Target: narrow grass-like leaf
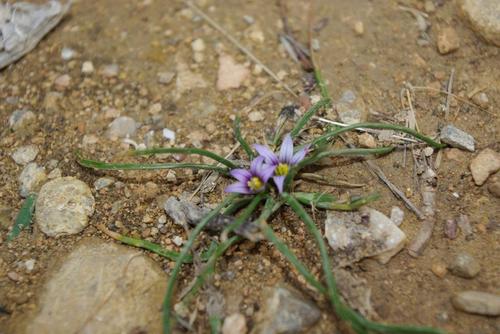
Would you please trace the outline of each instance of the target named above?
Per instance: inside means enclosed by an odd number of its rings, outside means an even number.
[[[401,132],[406,133],[426,143],[430,146],[438,149],[447,147],[447,145],[439,143],[435,141],[431,138],[420,133],[412,129],[402,126],[391,124],[377,123],[373,123],[368,122],[364,123],[358,123],[346,126],[347,127],[337,128],[336,130],[330,131],[320,136],[315,138],[311,143],[312,146],[316,146],[318,144],[335,137],[342,133],[350,131],[358,128],[381,129],[385,129],[397,131]]]
[[[36,198],[36,194],[31,194],[27,196],[27,197],[21,207],[19,212],[16,217],[15,222],[11,230],[7,236],[7,241],[10,241],[17,237],[23,229],[29,226],[32,220],[32,217],[35,205]]]
[[[151,155],[158,154],[184,154],[191,155],[193,154],[208,157],[226,166],[231,169],[238,167],[230,161],[223,157],[210,151],[202,149],[194,148],[179,148],[175,147],[171,148],[164,148],[158,147],[160,148],[154,148],[139,150],[131,150],[129,154],[133,156]]]
[[[223,214],[228,215],[232,215],[237,212],[237,211],[251,202],[252,198],[250,197],[243,197],[245,198],[240,198],[236,199],[227,207],[223,210]]]
[[[352,199],[348,202],[345,203],[337,202],[335,196],[327,194],[311,193],[296,192],[292,194],[297,200],[303,204],[312,206],[316,208],[332,210],[345,211],[352,211],[357,209],[365,205],[378,199],[379,195],[377,193],[371,194],[367,196],[363,196]]]
[[[221,321],[220,317],[216,316],[210,316],[209,318],[209,322],[211,334],[219,334],[221,330]]]
[[[243,137],[241,133],[240,124],[240,117],[236,115],[236,118],[234,122],[234,135],[237,140],[246,153],[250,161],[251,160],[252,160],[254,156],[254,153],[252,149],[245,139]]]
[[[309,121],[316,113],[318,113],[321,108],[329,105],[330,103],[330,99],[328,98],[324,98],[319,101],[310,108],[297,122],[291,132],[292,139],[293,138],[295,138]]]
[[[216,171],[227,175],[228,169],[220,166],[204,164],[188,163],[155,163],[151,164],[137,163],[108,163],[100,161],[83,158],[80,153],[76,153],[77,158],[77,162],[83,167],[106,170],[146,170],[169,169],[182,169],[182,168],[198,170],[199,169]]]
[[[196,238],[207,224],[227,205],[237,197],[236,195],[229,196],[220,204],[202,219],[191,232],[187,241],[182,249],[177,261],[170,275],[167,285],[167,290],[164,298],[163,307],[163,332],[167,334],[171,332],[171,316],[170,312],[175,284],[183,262],[184,262],[187,257],[190,250],[193,245]]]
[[[328,89],[321,73],[319,70],[320,69],[314,69],[314,73],[316,81],[319,87],[321,96],[324,99],[329,99],[329,96]]]

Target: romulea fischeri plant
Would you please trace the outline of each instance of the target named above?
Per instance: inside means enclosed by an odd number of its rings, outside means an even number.
[[[376,194],[355,198],[348,202],[339,202],[332,194],[293,192],[294,180],[305,167],[312,165],[324,158],[338,156],[358,156],[389,153],[395,147],[331,149],[331,142],[342,133],[359,128],[388,129],[408,134],[434,148],[441,148],[445,146],[411,129],[397,125],[378,123],[359,123],[340,128],[327,129],[323,134],[301,145],[294,147],[294,141],[314,114],[331,102],[320,80],[323,98],[299,119],[289,134],[283,136],[278,133],[274,138],[273,145],[283,139],[277,153],[268,146],[259,144],[249,145],[241,135],[238,117],[235,123],[235,137],[248,156],[250,167],[246,169],[234,162],[207,150],[195,148],[158,148],[130,151],[133,156],[176,153],[201,155],[213,159],[215,164],[183,163],[157,163],[153,164],[131,163],[107,163],[83,158],[79,153],[77,158],[80,165],[94,169],[125,170],[137,169],[141,170],[185,168],[216,171],[223,175],[232,177],[238,181],[229,185],[224,190],[229,194],[196,225],[180,252],[169,251],[149,241],[122,236],[114,232],[108,233],[116,239],[130,245],[147,249],[175,261],[175,265],[170,274],[163,306],[163,323],[164,333],[171,333],[173,319],[176,315],[173,309],[174,289],[182,264],[193,262],[193,256],[189,254],[197,238],[209,222],[221,214],[235,216],[224,229],[219,243],[212,246],[200,256],[205,265],[181,300],[184,306],[214,270],[217,260],[230,247],[240,241],[242,237],[232,233],[248,221],[255,223],[260,229],[265,238],[273,244],[304,278],[308,283],[328,298],[334,311],[340,319],[349,323],[354,331],[359,334],[370,333],[445,333],[441,330],[428,327],[389,325],[371,321],[349,307],[341,298],[337,288],[326,244],[320,231],[303,205],[319,209],[342,210],[354,210],[377,198]],[[323,273],[323,281],[318,280],[275,233],[267,223],[274,213],[285,206],[289,206],[303,222],[317,244],[322,261]],[[216,328],[220,319],[210,318],[211,328]]]

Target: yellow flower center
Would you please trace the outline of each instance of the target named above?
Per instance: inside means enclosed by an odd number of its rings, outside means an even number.
[[[247,183],[248,186],[251,190],[256,191],[260,190],[263,186],[263,184],[259,177],[253,176]]]
[[[275,171],[275,175],[280,176],[286,176],[288,174],[289,170],[289,166],[287,164],[281,163],[276,167]]]

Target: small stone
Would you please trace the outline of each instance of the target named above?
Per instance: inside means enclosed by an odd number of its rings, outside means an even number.
[[[201,74],[195,73],[189,70],[189,68],[186,64],[182,63],[178,63],[176,69],[177,69],[176,84],[177,98],[183,93],[191,90],[197,88],[203,88],[207,87],[207,83]]]
[[[126,116],[121,116],[112,121],[109,125],[106,133],[108,138],[126,138],[134,136],[138,127],[138,125],[133,118]]]
[[[358,142],[361,147],[370,148],[376,148],[377,146],[377,144],[373,136],[368,133],[364,133],[358,136]]]
[[[436,262],[432,264],[431,269],[431,270],[437,277],[442,278],[446,275],[447,271],[446,265],[444,263],[440,262]]]
[[[29,259],[25,261],[24,264],[26,268],[26,271],[29,273],[33,271],[35,266],[36,261],[33,259]]]
[[[92,62],[90,61],[84,61],[82,65],[81,72],[84,74],[90,74],[94,72],[94,66]]]
[[[20,196],[25,197],[32,193],[36,193],[40,188],[47,178],[44,167],[40,167],[35,163],[33,162],[26,165],[21,173],[19,177],[20,189]]]
[[[47,176],[48,179],[53,179],[58,178],[62,176],[62,171],[58,168],[54,168]]]
[[[251,111],[248,116],[250,121],[253,122],[258,122],[264,120],[264,117],[261,112],[257,111]]]
[[[174,236],[172,240],[175,245],[179,246],[179,247],[183,245],[183,241],[182,237],[178,236]]]
[[[364,34],[364,25],[362,21],[356,21],[354,24],[354,31],[356,34],[356,35],[360,36]]]
[[[500,2],[497,0],[459,0],[458,3],[462,13],[468,20],[471,24],[474,31],[484,38],[487,41],[499,47],[500,47]]]
[[[467,215],[461,214],[456,220],[457,225],[464,235],[467,241],[468,240],[473,236],[473,230],[468,217]]]
[[[245,15],[244,14],[243,19],[248,25],[251,25],[255,23],[255,19],[251,16],[249,15]]]
[[[63,49],[61,51],[61,58],[66,61],[70,60],[76,56],[76,51],[68,47],[63,47]]]
[[[316,323],[321,318],[321,313],[317,307],[311,302],[307,301],[304,297],[297,292],[282,286],[278,286],[267,290],[266,293],[267,296],[262,308],[256,316],[256,326],[253,331],[256,333],[298,333],[303,332],[308,328]]]
[[[424,8],[425,12],[430,13],[434,13],[436,10],[436,8],[433,1],[431,0],[426,0],[424,4]]]
[[[9,118],[9,124],[10,128],[14,131],[20,130],[28,127],[35,122],[36,118],[34,113],[28,110],[17,110],[13,112]]]
[[[315,38],[314,37],[311,41],[311,46],[314,52],[315,51],[319,51],[320,49],[320,43],[319,39]]]
[[[485,92],[481,92],[477,94],[476,94],[472,97],[472,101],[476,104],[483,108],[487,108],[489,105],[489,99]]]
[[[17,164],[21,165],[25,165],[30,162],[31,162],[35,159],[39,152],[38,146],[34,145],[26,145],[28,146],[23,146],[19,148],[11,155],[13,159]]]
[[[247,329],[246,320],[245,316],[240,313],[234,313],[224,318],[224,323],[222,327],[222,334],[245,334],[247,333]]]
[[[250,72],[244,65],[238,64],[235,61],[232,57],[228,55],[222,54],[219,58],[219,62],[218,77],[216,86],[218,90],[225,90],[233,88],[239,88],[244,80],[249,76]]]
[[[437,47],[439,52],[443,55],[448,54],[455,51],[459,49],[460,43],[458,35],[454,28],[450,27],[446,27],[439,31],[437,37]]]
[[[175,72],[159,72],[157,75],[157,77],[158,83],[166,85],[170,83],[173,79],[175,75]]]
[[[456,220],[452,219],[448,219],[445,223],[444,231],[445,235],[447,238],[452,240],[456,239],[458,235],[458,231],[457,224]]]
[[[115,182],[115,181],[113,178],[104,177],[97,179],[94,183],[94,188],[98,191],[109,186]]]
[[[434,149],[431,147],[425,147],[423,150],[423,152],[426,157],[430,157],[434,153]]]
[[[469,278],[467,279],[474,278],[478,274],[480,270],[480,266],[478,262],[469,254],[464,252],[456,255],[449,266],[451,273],[457,276],[464,278]]]
[[[69,86],[71,83],[71,78],[67,73],[56,78],[54,82],[55,86],[56,89],[62,91],[69,87]]]
[[[500,168],[500,154],[489,148],[487,148],[480,152],[477,156],[473,158],[470,164],[470,168],[475,184],[479,186],[483,185],[491,174],[496,173]]]
[[[191,47],[194,52],[201,52],[205,50],[205,44],[203,40],[204,39],[199,38],[197,39],[196,39],[191,43]]]
[[[8,272],[7,275],[8,278],[15,282],[18,282],[22,280],[22,277],[18,274],[15,272]]]
[[[257,26],[253,26],[249,29],[248,33],[248,37],[253,41],[258,43],[262,43],[265,41],[265,37],[263,32]]]
[[[167,181],[168,182],[175,183],[177,181],[176,174],[173,170],[169,170],[166,177]]]
[[[159,114],[162,110],[162,104],[160,103],[153,103],[155,104],[151,105],[148,111],[149,114],[155,115]]]
[[[404,217],[404,211],[400,208],[396,206],[393,206],[391,210],[390,218],[393,223],[397,226],[399,226],[402,224]]]
[[[203,62],[204,58],[204,54],[200,52],[195,52],[193,55],[193,60],[197,63],[199,63]]]
[[[115,77],[118,75],[119,71],[119,65],[117,64],[108,64],[110,65],[105,65],[101,68],[100,73],[105,77],[110,78]]]
[[[469,313],[482,315],[489,316],[500,316],[500,296],[496,294],[477,291],[465,291],[455,294],[452,298],[452,302],[453,306],[459,310]]]
[[[38,225],[45,234],[52,237],[78,233],[86,227],[88,223],[88,218],[93,214],[95,202],[90,189],[85,183],[73,177],[64,177],[50,181],[43,186],[36,201],[35,217]]]
[[[498,176],[496,176],[491,179],[488,184],[488,190],[494,197],[499,198],[500,198],[500,175]]]
[[[471,152],[475,152],[475,141],[473,137],[467,133],[459,129],[452,125],[447,125],[441,129],[440,136],[442,142],[447,144],[453,147],[462,149],[467,150]]]
[[[46,112],[50,113],[54,113],[59,112],[61,108],[60,105],[61,100],[64,96],[59,92],[49,92],[45,95],[44,102],[44,108]]]
[[[167,128],[163,128],[162,130],[162,134],[164,138],[171,141],[175,141],[176,137],[176,136],[175,132]]]

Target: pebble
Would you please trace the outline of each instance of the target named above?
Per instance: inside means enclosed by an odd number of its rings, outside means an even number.
[[[174,236],[172,239],[173,243],[178,246],[179,246],[179,247],[183,245],[183,241],[182,237],[178,236]]]
[[[359,123],[361,120],[363,114],[364,108],[361,101],[358,101],[355,93],[351,90],[347,90],[343,92],[342,96],[337,104],[335,104],[335,109],[336,109],[340,119],[344,123],[349,125],[352,124]]]
[[[62,171],[58,168],[54,168],[47,176],[48,179],[53,179],[58,178],[62,176]]]
[[[268,333],[272,334],[283,333],[296,333],[305,332],[305,330],[315,324],[321,318],[321,313],[316,305],[306,299],[299,293],[284,286],[276,286],[265,291],[265,300],[262,307],[256,315],[256,325],[252,332],[259,333]]]
[[[458,235],[457,222],[453,219],[448,219],[445,223],[444,231],[445,235],[447,238],[452,240],[456,239]]]
[[[460,41],[457,33],[454,28],[450,27],[445,27],[438,32],[437,37],[437,46],[439,53],[443,55],[451,53],[459,49],[460,45]]]
[[[64,75],[59,76],[55,79],[54,83],[57,90],[62,91],[69,87],[69,86],[71,83],[71,78],[68,74],[64,74]]]
[[[245,316],[240,313],[233,313],[225,318],[224,321],[222,328],[222,334],[246,334],[247,332],[247,327],[246,320]]]
[[[218,76],[216,86],[218,90],[225,90],[233,88],[239,88],[244,80],[249,76],[250,72],[248,68],[241,64],[236,63],[236,62],[231,56],[226,54],[222,54],[219,58],[219,63]]]
[[[42,187],[36,201],[35,217],[38,225],[45,234],[52,237],[79,233],[87,226],[89,217],[94,213],[94,207],[95,201],[90,189],[85,183],[73,177],[62,177],[48,182]]]
[[[22,280],[22,277],[18,274],[15,272],[8,272],[7,275],[8,278],[15,282],[18,282]]]
[[[176,68],[177,72],[176,81],[176,96],[178,97],[185,92],[189,91],[196,88],[204,88],[208,86],[207,82],[205,80],[201,74],[195,73],[189,70],[188,66],[183,63],[178,63]]]
[[[490,175],[497,172],[500,168],[500,154],[490,148],[486,148],[473,158],[470,164],[470,168],[472,175],[474,181],[476,185],[480,186],[484,184]]]
[[[248,25],[251,25],[255,23],[255,19],[251,16],[249,15],[245,15],[244,14],[243,19]]]
[[[463,16],[469,21],[474,31],[484,38],[487,41],[499,47],[500,47],[500,2],[497,0],[457,0],[458,4]]]
[[[36,260],[32,259],[29,259],[25,261],[24,264],[26,268],[26,271],[29,273],[33,271],[35,266]]]
[[[496,174],[499,175],[494,177],[489,181],[488,186],[488,190],[494,197],[499,198],[500,198],[500,175]]]
[[[60,102],[63,97],[63,96],[60,92],[56,92],[52,91],[53,92],[49,92],[45,95],[44,102],[44,108],[46,112],[51,113],[55,113],[59,111],[60,109]]]
[[[406,241],[406,235],[387,217],[378,211],[364,206],[359,212],[339,212],[329,211],[325,223],[325,235],[331,247],[337,255],[340,264],[347,265],[360,260],[366,257],[373,257],[382,264],[386,263],[403,248]]]
[[[81,72],[84,74],[90,74],[94,72],[94,66],[92,62],[90,61],[84,61],[82,65]]]
[[[52,273],[43,287],[37,303],[38,311],[27,319],[27,333],[137,333],[138,331],[148,333],[161,333],[161,312],[158,307],[161,303],[166,285],[167,277],[160,267],[151,259],[135,249],[93,238],[84,238]]]
[[[500,296],[496,294],[484,292],[476,291],[465,291],[455,294],[452,298],[452,303],[455,308],[462,311],[469,313],[482,315],[489,316],[500,316]]]
[[[32,193],[36,193],[40,188],[47,178],[44,167],[40,167],[35,163],[33,162],[26,165],[21,173],[19,177],[20,189],[20,196],[25,197]]]
[[[447,268],[445,264],[441,262],[436,262],[431,265],[431,270],[437,277],[441,278],[444,278],[447,272]]]
[[[204,39],[199,38],[197,39],[196,39],[191,43],[191,47],[194,52],[203,52],[205,49],[205,44],[203,40]]]
[[[170,83],[173,79],[175,75],[175,72],[159,72],[157,75],[157,77],[158,83],[166,85]]]
[[[253,122],[258,122],[264,120],[264,117],[262,113],[258,111],[251,111],[248,116],[250,121]]]
[[[358,142],[361,147],[370,148],[376,148],[377,146],[377,144],[373,136],[368,133],[363,133],[358,136]]]
[[[471,152],[475,152],[475,141],[473,137],[469,134],[459,129],[452,125],[447,125],[441,129],[440,136],[441,141],[453,147],[462,149],[467,150]]]
[[[472,101],[476,104],[483,108],[487,108],[489,104],[489,99],[486,93],[482,92],[479,93],[472,96]]]
[[[250,39],[251,40],[258,43],[262,43],[265,41],[265,37],[263,31],[261,30],[256,26],[251,26],[251,27],[248,32],[248,36]]]
[[[119,65],[117,64],[107,64],[109,65],[104,65],[100,70],[101,75],[108,78],[116,77],[118,75],[119,71]]]
[[[162,134],[164,138],[173,142],[176,138],[176,136],[175,132],[167,128],[163,128],[162,130]]]
[[[126,116],[122,116],[117,118],[110,123],[106,132],[107,137],[112,139],[117,138],[126,138],[134,136],[138,127],[138,125],[134,119],[130,117]]]
[[[354,31],[356,34],[356,35],[360,36],[364,34],[364,25],[362,21],[356,21],[354,24]]]
[[[16,163],[20,165],[25,165],[31,162],[35,159],[39,152],[38,146],[34,145],[27,145],[19,148],[14,152],[11,156]]]
[[[459,277],[471,279],[478,275],[480,268],[479,263],[469,254],[464,252],[456,255],[448,267],[451,273]]]
[[[462,214],[461,213],[456,220],[457,225],[465,236],[466,240],[469,240],[473,235],[473,230],[468,217],[467,215]]]
[[[94,187],[97,191],[107,187],[114,183],[115,181],[113,178],[104,177],[97,179],[94,183]]]
[[[32,111],[26,110],[16,110],[10,115],[9,120],[9,127],[14,131],[20,130],[26,128],[30,125],[34,123],[36,118],[34,113]]]
[[[400,226],[402,224],[404,217],[404,211],[400,208],[396,206],[393,206],[391,209],[390,219],[396,226]]]
[[[66,61],[70,60],[76,56],[76,51],[68,47],[63,47],[63,49],[61,51],[61,58]]]

